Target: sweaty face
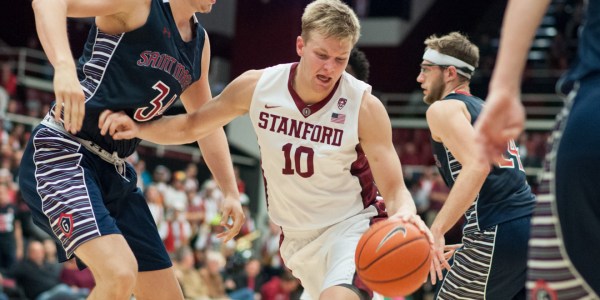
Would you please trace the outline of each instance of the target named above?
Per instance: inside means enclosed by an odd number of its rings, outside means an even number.
[[[297,42],[297,51],[301,59],[297,76],[301,76],[302,81],[309,84],[314,91],[319,92],[326,92],[330,91],[341,76],[347,65],[350,52],[353,46],[352,42],[350,38],[341,39],[334,37],[326,37],[314,31],[306,41],[300,36]]]
[[[427,61],[423,61],[421,64],[421,69],[419,74],[417,78],[417,82],[419,82],[424,95],[423,99],[425,103],[430,104],[438,100],[442,99],[445,88],[445,84],[443,80],[443,67],[435,65]]]

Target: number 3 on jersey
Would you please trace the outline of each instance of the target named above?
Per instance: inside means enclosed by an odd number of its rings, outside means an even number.
[[[165,100],[169,94],[170,90],[169,86],[162,82],[163,81],[159,81],[151,87],[159,92],[159,94],[155,98],[150,101],[151,107],[149,106],[139,108],[135,111],[134,118],[137,121],[142,122],[151,120],[157,116],[162,115],[167,108],[177,99],[176,93],[169,101],[165,103]]]
[[[304,178],[308,178],[314,174],[314,150],[311,148],[303,146],[299,146],[294,151],[292,143],[288,143],[283,146],[282,150],[284,154],[285,164],[284,168],[282,169],[282,173],[286,175],[292,175],[296,173]],[[304,164],[302,163],[304,160]]]
[[[502,168],[514,168],[517,164],[519,169],[520,170],[524,172],[525,171],[521,161],[520,156],[518,149],[518,148],[513,140],[511,140],[508,144],[507,152],[508,152],[509,157],[507,158],[503,156],[503,160],[499,162],[498,163],[499,167]]]

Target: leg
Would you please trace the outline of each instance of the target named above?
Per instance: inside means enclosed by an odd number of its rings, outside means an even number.
[[[172,267],[166,269],[153,271],[139,272],[137,278],[137,283],[134,290],[134,294],[137,300],[154,299],[183,299],[182,291],[176,278]]]
[[[464,234],[463,241],[464,246],[456,251],[451,262],[451,269],[445,273],[443,281],[436,286],[436,299],[484,299],[486,294],[485,291],[488,281],[488,277],[492,264],[497,225],[486,230],[469,232]]]
[[[135,258],[124,238],[120,235],[113,234],[96,238],[85,243],[79,247],[75,252],[80,259],[85,262],[92,272],[96,282],[96,286],[89,295],[89,299],[129,299],[132,295],[136,280],[138,266]]]
[[[598,206],[597,172],[600,162],[594,151],[589,151],[600,145],[600,139],[593,132],[597,123],[596,112],[600,92],[593,87],[599,85],[597,80],[591,84],[582,84],[578,92],[572,93],[568,103],[557,119],[557,125],[551,137],[549,151],[546,158],[542,180],[533,219],[529,244],[528,276],[527,281],[528,296],[532,298],[561,299],[597,299],[600,292],[600,281],[597,275],[596,264],[592,263],[598,257],[592,249],[598,249],[598,239],[593,238],[600,225],[596,216],[600,210]]]
[[[334,286],[328,288],[321,292],[319,300],[364,300],[368,299],[364,295],[359,289],[355,287],[354,288],[347,286],[340,285]]]

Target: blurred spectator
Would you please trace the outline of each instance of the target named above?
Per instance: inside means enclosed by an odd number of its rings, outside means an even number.
[[[156,166],[153,172],[153,179],[155,184],[159,191],[160,192],[164,195],[169,186],[169,182],[171,179],[171,170],[166,167],[167,166],[161,165],[157,165],[159,166]]]
[[[221,253],[214,251],[209,251],[206,255],[206,266],[200,269],[200,272],[203,280],[206,284],[208,288],[208,295],[212,300],[216,300],[229,299],[225,292],[224,282],[221,273],[225,265],[225,260]]]
[[[17,76],[13,71],[10,62],[3,62],[0,67],[1,68],[0,73],[1,86],[3,87],[10,97],[15,97],[17,92]]]
[[[233,299],[240,300],[251,300],[255,299],[255,295],[260,295],[261,286],[267,281],[267,274],[263,273],[261,263],[259,259],[252,257],[244,263],[243,269],[239,270],[233,274],[230,275],[225,281],[225,286],[228,291],[228,295]]]
[[[238,189],[238,190],[240,194],[245,193],[246,188],[245,187],[245,182],[241,179],[240,174],[240,170],[238,166],[234,166],[234,173]]]
[[[72,290],[87,297],[95,285],[95,281],[89,267],[79,271],[75,258],[73,258],[63,263],[63,267],[60,273],[59,278],[61,282],[71,287]]]
[[[416,147],[415,143],[414,143],[410,141],[406,141],[403,145],[400,152],[400,160],[402,164],[402,165],[411,166],[416,166],[421,165],[421,162],[420,155],[417,151],[417,147]]]
[[[197,192],[199,189],[199,183],[197,178],[198,176],[198,168],[196,164],[194,163],[189,163],[186,168],[185,172],[184,191],[192,191]]]
[[[203,184],[201,192],[205,214],[205,218],[207,222],[211,222],[219,213],[219,209],[222,199],[222,194],[216,182],[211,178]]]
[[[162,191],[164,196],[164,204],[166,211],[167,216],[173,213],[173,210],[178,210],[184,212],[187,210],[187,196],[185,192],[184,185],[186,178],[185,172],[181,171],[177,171],[173,173],[171,185],[168,185],[166,189]]]
[[[167,219],[167,233],[164,242],[166,248],[168,253],[173,253],[179,248],[183,246],[188,244],[192,234],[192,230],[190,225],[186,218],[185,211],[186,207],[185,204],[178,204],[172,208],[172,213]]]
[[[271,219],[267,217],[268,221],[268,231],[264,235],[262,239],[260,249],[262,258],[262,262],[264,266],[274,269],[282,269],[282,260],[279,254],[279,246],[281,235],[281,227],[274,223]]]
[[[429,208],[430,204],[430,194],[432,190],[434,183],[434,174],[438,170],[434,167],[424,167],[423,172],[419,178],[417,183],[413,190],[413,198],[415,202],[418,214],[423,216]],[[425,220],[427,218],[422,218]]]
[[[238,238],[242,237],[255,231],[256,229],[255,223],[250,210],[249,203],[250,205],[250,200],[247,194],[241,192],[240,197],[240,201],[245,217],[245,221],[243,224],[237,237]]]
[[[289,300],[297,297],[292,298],[292,295],[300,294],[300,284],[298,280],[289,271],[285,271],[280,277],[276,276],[263,285],[261,289],[261,300]]]
[[[10,98],[8,94],[4,88],[2,87],[0,87],[0,122],[3,123],[4,123],[5,118],[9,100]]]
[[[199,270],[195,269],[194,259],[194,255],[190,247],[186,246],[183,246],[176,251],[174,269],[175,267],[175,273],[183,291],[185,299],[198,300],[206,300],[210,299],[208,293],[208,286],[203,280]]]
[[[84,296],[73,291],[68,285],[61,283],[55,271],[54,267],[45,262],[45,254],[43,245],[40,241],[31,240],[28,245],[27,257],[22,261],[16,264],[13,268],[10,273],[16,280],[18,285],[22,288],[27,298],[39,300],[58,299],[66,300],[75,299],[80,299]]]
[[[11,203],[8,194],[8,187],[6,183],[0,183],[0,271],[11,269],[17,260],[17,253],[22,253],[23,244],[21,223],[16,217],[17,212],[14,203]]]
[[[150,211],[157,226],[158,232],[162,240],[166,239],[168,229],[167,228],[168,226],[165,217],[165,209],[163,203],[163,197],[156,185],[148,185],[144,191],[148,206]]]
[[[47,238],[42,240],[45,255],[44,260],[47,265],[54,270],[56,276],[59,277],[62,268],[62,264],[58,261],[57,250],[56,242],[51,238]]]
[[[433,221],[442,207],[448,196],[450,190],[445,183],[442,176],[440,176],[439,172],[432,172],[433,180],[433,185],[431,189],[429,197],[429,202],[430,204],[426,216],[425,222],[430,225]]]

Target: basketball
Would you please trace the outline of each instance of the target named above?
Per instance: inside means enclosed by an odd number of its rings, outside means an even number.
[[[406,296],[417,290],[424,282],[429,271],[431,258],[430,253],[430,245],[427,238],[415,225],[398,220],[385,220],[377,223],[364,233],[358,243],[355,255],[356,270],[359,276],[366,285],[374,291],[386,297]]]

